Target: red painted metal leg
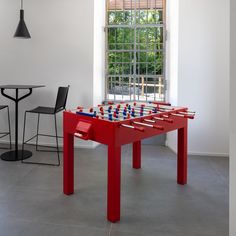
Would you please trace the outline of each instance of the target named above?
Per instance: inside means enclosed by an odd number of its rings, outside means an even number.
[[[64,133],[64,153],[63,174],[63,180],[64,194],[69,195],[74,193],[74,137],[72,134]]]
[[[179,129],[178,130],[178,154],[177,173],[177,180],[178,184],[183,184],[181,185],[187,184],[187,125],[186,127]]]
[[[138,169],[142,168],[141,167],[141,141],[136,141],[138,142],[134,142],[133,145],[133,168]]]
[[[107,211],[107,219],[112,222],[116,222],[120,220],[120,194],[121,164],[121,147],[115,147],[109,144],[108,149],[108,182]]]

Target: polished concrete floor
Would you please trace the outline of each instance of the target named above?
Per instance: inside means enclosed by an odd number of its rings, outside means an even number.
[[[135,170],[131,168],[131,146],[124,146],[122,152],[122,199],[121,222],[112,224],[106,220],[106,201],[107,169],[106,146],[100,146],[94,150],[78,149],[75,154],[75,194],[71,196],[65,196],[62,192],[62,167],[53,167],[28,165],[17,162],[11,163],[0,160],[0,236],[101,236],[105,235],[118,236],[145,236],[149,235],[160,236],[228,236],[228,196],[229,188],[228,177],[229,165],[228,158],[189,156],[189,178],[188,185],[182,186],[176,184],[176,156],[166,147],[144,146],[142,152],[143,157],[141,170]],[[36,152],[34,158],[40,160],[48,159],[52,161],[56,160],[55,154],[42,153]]]

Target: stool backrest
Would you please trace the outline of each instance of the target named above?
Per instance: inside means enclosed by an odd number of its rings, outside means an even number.
[[[56,102],[55,109],[55,113],[59,112],[60,111],[65,110],[66,106],[67,98],[69,89],[69,85],[68,87],[59,87],[58,90]]]

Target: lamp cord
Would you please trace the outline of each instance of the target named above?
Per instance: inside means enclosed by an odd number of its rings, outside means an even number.
[[[21,0],[21,9],[23,9],[23,0]]]

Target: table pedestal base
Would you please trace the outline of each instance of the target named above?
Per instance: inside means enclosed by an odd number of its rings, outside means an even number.
[[[23,160],[31,157],[32,156],[32,152],[26,150],[22,151],[24,150],[18,150],[18,152],[14,151],[11,151],[3,153],[0,158],[5,161],[18,161],[22,160],[22,156],[23,158]],[[23,151],[23,156],[22,154]],[[16,155],[17,154],[19,155]]]

